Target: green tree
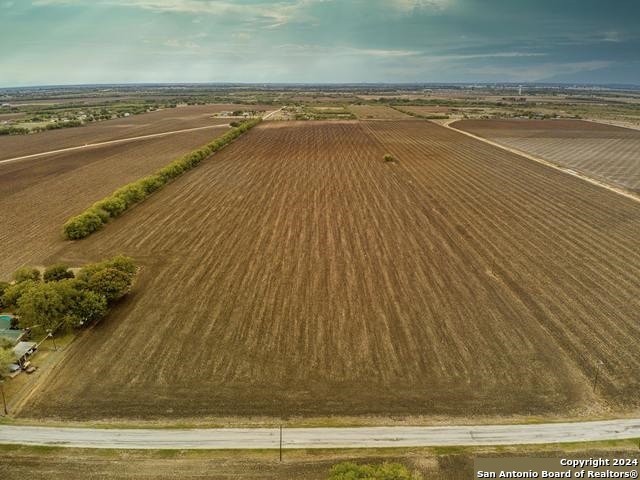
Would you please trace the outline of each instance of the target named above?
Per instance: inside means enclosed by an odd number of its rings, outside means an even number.
[[[343,462],[332,467],[328,480],[415,480],[421,477],[414,475],[403,465],[396,463],[385,463],[378,465],[360,465],[349,462]]]
[[[4,294],[6,290],[10,287],[10,284],[6,282],[0,282],[0,310],[1,310],[5,308],[9,306],[4,302]]]
[[[30,267],[23,267],[14,272],[13,277],[16,283],[20,283],[26,281],[39,281],[41,277],[40,271],[38,269]]]
[[[68,299],[64,298],[59,287],[55,281],[48,283],[35,283],[23,293],[17,301],[17,312],[20,317],[20,323],[22,327],[34,327],[39,326],[44,330],[54,329],[63,321],[65,316],[68,312]]]
[[[8,369],[10,365],[16,361],[16,357],[11,346],[2,346],[0,349],[0,378],[4,377],[8,373]]]
[[[126,274],[132,278],[135,275],[137,268],[133,260],[129,257],[122,255],[118,255],[110,259],[100,262],[87,265],[79,271],[78,278],[84,281],[88,282],[95,273],[108,268],[112,268]]]
[[[98,294],[102,295],[110,302],[119,299],[127,293],[132,283],[132,275],[115,268],[110,267],[99,270],[91,275],[87,283],[88,289]]]
[[[31,282],[30,287],[23,290],[17,299],[17,312],[20,316],[20,322],[23,327],[39,327],[44,330],[55,329],[59,327],[75,327],[92,322],[104,316],[107,312],[107,299],[104,295],[90,290],[86,282],[74,278],[42,283]]]
[[[108,218],[109,214],[100,209],[92,207],[81,214],[72,218],[65,223],[63,227],[63,233],[66,238],[71,240],[80,239],[85,237],[101,228],[105,222],[100,214],[101,213],[105,213]]]
[[[2,303],[7,307],[13,307],[17,306],[18,301],[24,293],[39,283],[28,279],[28,281],[25,281],[11,285],[5,290],[2,299]]]
[[[64,264],[57,264],[49,267],[45,269],[43,277],[44,281],[47,282],[56,281],[65,279],[74,278],[74,275],[72,271],[70,271],[68,266]]]
[[[75,327],[88,324],[103,317],[108,312],[107,300],[105,296],[87,289],[87,285],[83,282],[75,280],[66,280],[58,282],[57,286],[65,300],[67,307],[63,320],[66,325]]]

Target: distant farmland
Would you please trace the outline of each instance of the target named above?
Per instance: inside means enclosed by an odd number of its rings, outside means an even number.
[[[526,414],[589,414],[638,408],[640,383],[640,249],[640,203],[423,120],[377,122],[266,122],[85,241],[57,245],[57,252],[45,259],[83,262],[122,252],[135,257],[143,266],[135,291],[109,318],[75,342],[62,363],[55,368],[20,414],[24,417],[174,419],[250,415],[448,415],[460,417]],[[381,161],[387,151],[397,158],[395,164]],[[601,360],[598,387],[594,393],[593,380]]]
[[[229,123],[230,119],[212,117],[216,112],[248,109],[263,110],[270,110],[274,107],[255,105],[214,104],[171,108],[117,119],[91,123],[81,127],[42,132],[35,135],[24,135],[0,136],[0,160],[81,145],[159,133]]]
[[[493,141],[545,159],[559,165],[568,167],[598,179],[640,193],[640,131],[583,121],[565,120],[521,120],[465,120],[453,123],[453,127],[481,136]]]
[[[445,116],[450,113],[452,109],[446,106],[413,106],[410,105],[406,106],[400,106],[401,109],[415,114],[424,116],[428,117],[433,116]]]
[[[394,119],[398,120],[411,118],[411,116],[385,105],[350,105],[349,108],[359,119]]]

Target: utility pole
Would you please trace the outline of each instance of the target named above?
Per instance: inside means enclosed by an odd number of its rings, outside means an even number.
[[[0,392],[2,397],[4,412],[5,416],[8,415],[8,410],[5,397],[4,390],[4,380],[0,380]]]
[[[280,438],[279,445],[279,461],[282,462],[282,425],[280,425],[279,430],[279,440]]]
[[[50,330],[48,330],[48,337],[53,341],[54,351],[57,351],[57,347],[56,345],[54,336],[52,331]]]

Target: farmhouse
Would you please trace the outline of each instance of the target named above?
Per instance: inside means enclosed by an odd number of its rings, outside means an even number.
[[[13,351],[17,359],[17,364],[21,367],[25,367],[28,357],[35,352],[37,346],[35,342],[30,342],[20,341],[14,346]]]
[[[9,369],[13,374],[17,374],[24,366],[26,361],[26,357],[35,351],[35,343],[22,341],[27,337],[30,332],[28,329],[26,330],[11,328],[11,324],[14,317],[11,315],[0,315],[0,344],[7,344],[13,348],[13,351],[16,358],[16,363],[10,366]]]

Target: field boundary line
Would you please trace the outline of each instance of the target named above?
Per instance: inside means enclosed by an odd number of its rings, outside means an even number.
[[[448,129],[452,130],[506,151],[520,156],[544,165],[548,167],[583,180],[600,187],[611,191],[640,203],[640,196],[626,190],[598,180],[594,178],[573,170],[556,164],[540,157],[535,156],[514,148],[506,146],[463,130],[454,127],[452,124],[459,120],[455,119],[450,122],[437,123],[433,122]]]
[[[32,154],[23,156],[0,160],[0,164],[33,158],[43,156],[51,155],[88,148],[99,147],[106,145],[141,140],[174,134],[200,130],[214,128],[228,127],[230,124],[221,124],[217,125],[212,125],[172,131],[125,138],[87,144],[49,151]]]
[[[601,125],[605,125],[613,127],[621,128],[634,131],[640,131],[640,125],[633,125],[613,123],[610,121],[590,118],[580,119],[580,120],[588,122],[595,123]]]
[[[406,427],[288,428],[244,428],[176,429],[169,430],[157,429],[104,429],[0,425],[0,444],[10,444],[56,446],[81,448],[142,449],[227,449],[242,450],[279,448],[282,430],[282,449],[431,447],[440,446],[474,446],[563,443],[634,439],[640,437],[640,419],[618,419],[618,420],[573,423],[560,423],[529,425],[491,425],[473,426]]]

